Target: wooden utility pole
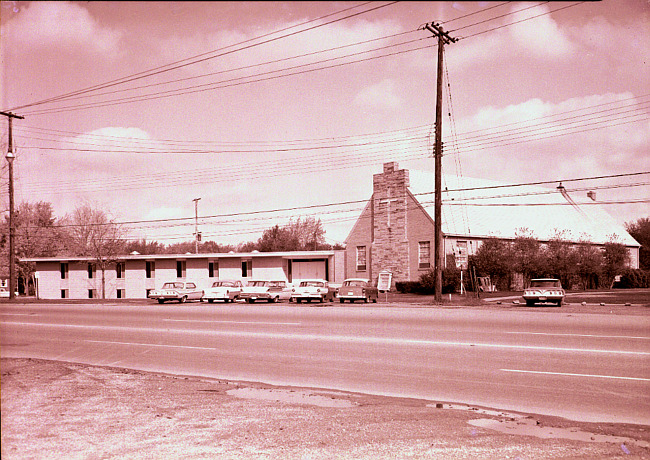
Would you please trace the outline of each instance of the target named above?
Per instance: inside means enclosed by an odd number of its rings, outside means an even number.
[[[24,117],[16,115],[10,112],[0,112],[0,114],[8,118],[8,147],[6,157],[8,163],[9,181],[9,281],[8,285],[9,293],[9,299],[14,301],[16,285],[15,265],[15,236],[14,213],[14,196],[13,173],[13,162],[15,157],[13,153],[12,126],[12,118],[24,119]]]
[[[434,290],[436,302],[442,302],[442,272],[444,264],[444,253],[442,231],[442,170],[442,96],[443,74],[443,62],[444,44],[454,43],[457,39],[450,37],[448,33],[443,31],[442,25],[431,23],[424,26],[425,29],[429,31],[438,38],[437,86],[436,99],[435,140],[434,152],[435,168],[435,177],[434,224],[435,228],[434,237],[434,264],[435,286]]]
[[[198,247],[201,236],[198,230],[198,201],[202,198],[197,198],[193,199],[195,206],[195,253],[198,254]]]

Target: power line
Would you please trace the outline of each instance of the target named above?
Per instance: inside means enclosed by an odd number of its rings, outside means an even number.
[[[178,61],[124,77],[101,84],[96,85],[72,92],[22,106],[16,108],[25,108],[46,103],[112,86],[126,83],[202,62],[229,54],[265,44],[305,32],[337,22],[371,12],[398,2],[391,2],[370,9],[320,24],[311,27],[253,44],[222,53],[215,56],[203,57],[207,55],[263,38],[297,27],[329,17],[358,7],[359,5],[352,7],[311,20],[257,37],[246,40],[235,45],[232,45]],[[184,64],[179,63],[194,59],[194,60]],[[372,2],[366,2],[360,6],[364,6]]]

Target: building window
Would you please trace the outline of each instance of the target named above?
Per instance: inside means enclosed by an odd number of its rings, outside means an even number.
[[[125,298],[125,289],[117,289],[117,297],[118,299],[122,299]]]
[[[177,261],[177,265],[176,270],[177,274],[177,278],[185,278],[186,276],[186,261]]]
[[[92,263],[88,263],[88,278],[91,279],[94,277],[94,266]]]
[[[418,251],[418,259],[419,263],[418,267],[421,269],[430,268],[430,241],[419,242]]]
[[[61,280],[62,279],[67,279],[68,277],[68,263],[66,262],[62,262],[60,265]]]
[[[155,262],[153,261],[146,261],[146,278],[148,279],[155,278]]]
[[[69,298],[69,294],[68,289],[61,289],[61,297],[62,299]]]
[[[251,277],[252,277],[252,260],[243,260],[241,265],[242,269],[242,277],[246,278]]]
[[[356,249],[356,270],[359,271],[366,271],[367,269],[367,261],[366,246],[357,246]]]
[[[123,262],[119,262],[117,263],[116,264],[116,276],[118,279],[122,279],[124,278],[125,268],[125,263]]]
[[[208,265],[208,274],[209,278],[213,278],[217,277],[218,279],[218,274],[219,266],[218,262],[209,262]]]
[[[88,292],[88,298],[90,299],[97,298],[97,290],[95,289],[89,289]]]

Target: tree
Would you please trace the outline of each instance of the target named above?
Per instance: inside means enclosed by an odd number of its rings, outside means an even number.
[[[15,239],[15,253],[17,257],[16,267],[19,289],[29,294],[30,286],[34,286],[34,264],[22,261],[26,258],[41,257],[55,257],[61,249],[63,240],[62,236],[63,230],[56,223],[51,203],[40,201],[35,203],[23,202],[18,206],[14,217]],[[2,236],[0,240],[0,249],[1,247],[4,261],[8,255],[8,243],[8,219],[3,225]]]
[[[125,245],[124,240],[125,230],[102,210],[93,208],[89,205],[82,205],[74,210],[71,215],[66,217],[66,222],[69,226],[70,238],[68,250],[74,256],[88,257],[94,260],[96,267],[100,269],[102,274],[101,281],[101,296],[105,299],[105,270],[117,262],[117,257],[125,253]]]
[[[582,240],[578,245],[575,251],[576,263],[576,273],[582,281],[583,289],[594,289],[599,287],[602,275],[603,259],[602,251],[593,245],[590,241]]]
[[[499,289],[506,290],[510,288],[510,277],[513,270],[511,250],[511,245],[507,242],[501,239],[493,238],[489,238],[483,241],[483,242],[474,255],[470,256],[470,265],[474,266],[478,276],[490,276],[492,283],[498,286]]]
[[[515,234],[515,239],[512,246],[514,267],[517,272],[521,273],[524,277],[524,282],[533,278],[544,276],[547,271],[546,261],[543,254],[540,242],[535,237],[531,231],[526,228],[519,228]]]
[[[626,223],[625,226],[628,232],[641,246],[639,254],[639,267],[644,270],[650,270],[650,218],[641,218],[634,222]]]
[[[568,288],[571,286],[571,280],[576,273],[576,252],[572,244],[567,241],[565,232],[557,232],[551,239],[546,247],[545,253],[546,259],[547,275],[560,279],[562,285]]]
[[[125,244],[125,252],[129,254],[135,251],[141,254],[149,255],[150,254],[160,254],[165,253],[165,245],[160,243],[156,241],[147,241],[144,238],[141,240],[132,241]]]
[[[300,242],[297,233],[293,231],[289,226],[281,227],[276,225],[264,231],[262,236],[258,241],[258,250],[262,252],[292,251],[300,249]]]
[[[329,249],[332,247],[326,244],[324,237],[325,233],[320,219],[310,218],[303,220],[299,218],[296,221],[290,220],[288,224],[282,227],[276,225],[264,231],[262,237],[258,240],[257,249],[262,252],[289,251],[307,250],[311,251],[316,250]]]
[[[609,241],[604,245],[603,258],[604,258],[603,265],[603,272],[607,279],[607,283],[610,285],[616,275],[620,275],[629,263],[629,253],[625,245],[619,243],[614,235],[611,235]]]

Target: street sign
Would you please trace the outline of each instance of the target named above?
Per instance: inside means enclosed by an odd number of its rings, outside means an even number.
[[[379,273],[377,287],[379,291],[390,291],[391,284],[392,280],[392,273],[384,271]]]

